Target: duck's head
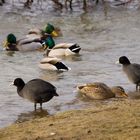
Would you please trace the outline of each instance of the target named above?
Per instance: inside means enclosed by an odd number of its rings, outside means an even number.
[[[117,97],[128,97],[128,95],[125,91],[123,87],[119,86],[115,86],[111,88],[111,90],[116,96]]]
[[[5,40],[3,45],[6,49],[7,50],[15,51],[19,50],[16,48],[17,40],[15,35],[11,33],[7,35],[6,42]]]
[[[6,40],[7,42],[12,44],[16,44],[17,41],[15,35],[11,33],[7,35],[7,39]]]
[[[129,65],[130,63],[129,59],[125,56],[122,56],[118,59],[120,60],[115,63],[119,63],[123,65]]]
[[[52,49],[55,45],[55,43],[51,35],[48,34],[43,44],[42,45],[44,50],[48,49],[46,48]]]
[[[17,78],[10,84],[16,86],[17,87],[21,87],[22,85],[22,87],[26,84],[24,82],[21,78]]]
[[[58,35],[57,30],[56,32],[57,28],[56,30],[55,28],[52,24],[48,23],[45,28],[44,31],[44,32],[53,36],[53,37],[57,37]]]

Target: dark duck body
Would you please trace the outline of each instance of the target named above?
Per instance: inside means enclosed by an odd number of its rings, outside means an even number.
[[[35,79],[31,80],[25,84],[23,80],[20,78],[16,78],[14,81],[13,86],[14,84],[17,88],[17,92],[19,95],[20,96],[34,103],[35,110],[36,110],[36,106],[38,102],[39,103],[42,110],[42,103],[46,102],[50,100],[55,96],[59,96],[58,95],[56,92],[56,87],[54,86],[50,83],[41,79]]]
[[[136,84],[136,88],[137,92],[140,85],[140,64],[132,63],[130,61],[126,56],[121,56],[119,59],[119,63],[123,65],[123,70],[127,76],[128,78],[132,83]]]

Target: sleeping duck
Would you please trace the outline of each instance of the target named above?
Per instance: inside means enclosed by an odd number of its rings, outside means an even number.
[[[49,52],[49,56],[67,56],[72,55],[79,54],[79,52],[81,49],[79,45],[78,44],[68,43],[61,43],[56,45],[55,45],[51,51]]]
[[[52,70],[67,71],[71,69],[65,65],[65,64],[60,61],[62,60],[55,57],[45,57],[47,58],[43,58],[40,63],[39,66],[41,69]]]
[[[42,30],[37,28],[30,29],[27,35],[26,36],[27,38],[38,39],[42,37],[45,37],[45,34],[49,34],[53,37],[56,37],[62,35],[61,31],[58,27],[54,27],[52,24],[48,23],[45,28],[46,29]]]
[[[42,45],[39,39],[24,38],[23,38],[19,40],[17,40],[16,36],[13,34],[11,33],[7,35],[7,38],[5,43],[4,46],[7,51],[27,51],[38,50],[42,48]]]
[[[44,44],[44,50],[46,50],[46,55],[51,57],[58,56],[67,56],[72,55],[79,54],[79,52],[81,49],[79,45],[78,44],[70,43],[60,43],[56,45],[55,44],[54,40],[53,40],[52,36],[47,35],[49,36],[45,39]]]
[[[126,94],[124,89],[120,86],[115,86],[111,88],[109,88],[106,84],[98,82],[94,82],[96,83],[91,83],[79,86],[77,86],[77,88],[78,92],[92,99],[106,99],[116,97],[128,97],[128,95]]]

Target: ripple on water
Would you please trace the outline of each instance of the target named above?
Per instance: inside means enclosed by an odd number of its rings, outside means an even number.
[[[58,112],[66,110],[75,109],[91,106],[101,106],[105,104],[110,104],[120,100],[118,99],[113,99],[101,101],[95,101],[79,97],[76,91],[76,86],[79,84],[95,82],[103,82],[110,86],[119,85],[123,86],[127,92],[131,91],[135,91],[135,86],[129,82],[126,76],[124,75],[120,66],[115,65],[116,60],[122,55],[127,55],[132,60],[130,61],[139,63],[139,57],[140,51],[139,47],[140,37],[139,39],[140,34],[139,13],[136,11],[126,12],[128,11],[121,11],[113,10],[108,12],[108,18],[105,18],[103,13],[101,10],[100,12],[96,11],[92,14],[84,14],[80,15],[72,13],[69,15],[63,14],[52,17],[52,13],[45,16],[40,16],[36,18],[36,16],[32,17],[28,15],[27,17],[24,15],[20,16],[12,14],[10,16],[0,17],[2,18],[0,26],[0,41],[2,42],[5,38],[8,33],[11,32],[15,33],[19,38],[26,34],[29,28],[34,26],[42,28],[48,22],[53,23],[61,28],[63,33],[62,37],[56,39],[56,42],[75,42],[79,44],[82,49],[80,55],[72,57],[62,58],[64,62],[72,69],[67,72],[56,72],[46,71],[39,69],[38,64],[43,57],[41,52],[29,52],[23,53],[19,52],[11,53],[2,51],[2,47],[0,54],[0,71],[1,69],[0,78],[0,108],[1,112],[0,119],[0,127],[3,127],[10,124],[10,123],[23,121],[34,118],[39,117],[43,117]],[[44,113],[37,112],[37,115],[33,110],[33,104],[21,98],[17,95],[15,87],[10,87],[9,84],[17,77],[22,77],[26,82],[34,78],[41,78],[50,82],[56,86],[60,96],[43,105]],[[130,99],[133,98],[133,94],[130,93]],[[3,20],[6,18],[8,20]]]

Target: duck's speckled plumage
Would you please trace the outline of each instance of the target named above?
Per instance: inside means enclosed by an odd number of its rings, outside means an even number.
[[[91,83],[83,85],[77,87],[79,93],[81,93],[92,99],[106,99],[115,97],[116,95],[127,96],[127,94],[125,93],[119,94],[121,93],[117,94],[119,92],[123,92],[124,90],[118,88],[120,87],[113,87],[112,89],[107,86],[106,84],[98,82],[94,82],[96,83]],[[112,90],[113,89],[115,90]]]

